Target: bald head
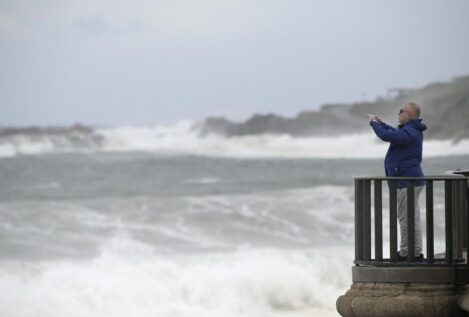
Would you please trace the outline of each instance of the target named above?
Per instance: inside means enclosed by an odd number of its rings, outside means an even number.
[[[408,110],[410,113],[412,118],[415,119],[420,117],[420,108],[416,103],[412,102],[406,102],[404,106],[405,106],[406,110]]]
[[[404,124],[410,121],[410,120],[417,119],[420,117],[420,108],[416,103],[412,102],[406,102],[403,107],[399,112],[399,122],[400,124]]]

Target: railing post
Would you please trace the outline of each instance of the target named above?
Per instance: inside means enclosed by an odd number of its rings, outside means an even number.
[[[363,258],[366,262],[371,260],[371,180],[365,180],[363,186],[363,236],[364,234],[363,241]]]
[[[434,229],[433,218],[434,220],[433,211],[433,180],[427,180],[426,183],[426,235],[427,255],[427,259],[429,263],[434,263]]]
[[[363,260],[363,189],[362,180],[356,179],[355,182],[355,260],[358,261]]]
[[[408,258],[408,262],[415,262],[415,181],[412,180],[407,182],[407,231],[408,237],[407,235]]]
[[[375,228],[375,260],[381,262],[383,259],[383,248],[382,243],[383,245],[382,232],[382,180],[374,180],[374,196]]]
[[[390,258],[391,262],[395,262],[398,260],[397,257],[397,186],[396,181],[392,180],[388,180],[389,190],[389,215],[390,237]]]
[[[453,247],[452,214],[453,209],[452,200],[452,180],[445,180],[445,244],[446,252],[445,256],[446,262],[450,264],[453,263]]]
[[[467,253],[466,258],[466,260],[469,266],[469,227],[468,223],[469,219],[469,181],[464,181],[464,185],[466,189],[465,196],[465,205],[466,209],[465,214],[465,219],[464,223],[466,224],[465,229],[465,240],[464,249],[465,247]]]
[[[469,267],[469,182],[465,180],[463,182],[465,190],[464,194],[465,208],[465,222],[464,220],[465,226],[464,225],[465,234],[465,241],[466,259],[466,263]]]
[[[454,234],[453,238],[455,242],[455,251],[456,261],[460,262],[464,261],[463,255],[464,233],[464,224],[465,202],[465,194],[466,190],[465,186],[465,182],[456,180],[453,183],[453,196],[454,198],[453,203],[454,217],[453,221],[454,225]]]

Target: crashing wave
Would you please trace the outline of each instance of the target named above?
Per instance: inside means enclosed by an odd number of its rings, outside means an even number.
[[[0,157],[10,157],[22,154],[38,154],[58,152],[68,152],[97,150],[102,147],[103,137],[98,134],[90,127],[77,124],[70,127],[38,127],[16,128],[6,128],[0,129]]]
[[[28,155],[54,153],[122,152],[146,152],[163,155],[192,155],[216,157],[255,158],[382,158],[387,150],[387,144],[378,140],[372,132],[337,136],[324,136],[296,137],[286,134],[263,134],[227,137],[215,134],[202,135],[193,122],[189,121],[184,121],[170,126],[97,128],[93,128],[77,125],[66,128],[18,128],[0,129],[0,157],[14,157],[18,155]],[[455,155],[469,155],[469,139],[464,139],[457,143],[449,140],[425,140],[424,145],[424,156],[429,157]]]

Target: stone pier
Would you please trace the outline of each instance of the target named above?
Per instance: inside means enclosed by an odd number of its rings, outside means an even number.
[[[337,311],[344,317],[450,317],[469,316],[469,267],[465,266],[453,267],[424,267],[420,266],[406,267],[377,267],[355,266],[352,270],[353,284],[346,294],[337,299]]]
[[[430,176],[426,177],[355,177],[355,265],[352,269],[352,287],[337,300],[337,311],[344,317],[456,317],[469,316],[469,258],[468,254],[469,228],[469,177],[455,176]],[[409,257],[398,258],[397,197],[397,181],[407,181],[407,224],[414,224],[415,207],[414,194],[416,181],[425,181],[425,202],[426,222],[425,231],[427,260],[423,261],[415,258],[415,229],[413,225],[407,227],[407,241]],[[444,214],[444,253],[435,254],[434,217],[435,206],[434,201],[434,185],[440,186],[444,191],[444,210],[435,210]],[[389,258],[383,257],[383,196],[382,192],[383,182],[387,183],[389,195],[389,212],[384,215],[389,217]]]

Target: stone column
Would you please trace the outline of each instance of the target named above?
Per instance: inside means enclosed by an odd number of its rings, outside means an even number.
[[[469,289],[461,296],[462,290],[457,280],[466,275],[460,273],[457,268],[451,267],[354,267],[352,271],[353,275],[353,284],[346,294],[337,299],[337,311],[344,317],[457,317],[468,316],[469,306]]]

